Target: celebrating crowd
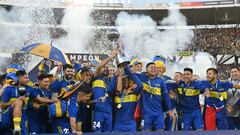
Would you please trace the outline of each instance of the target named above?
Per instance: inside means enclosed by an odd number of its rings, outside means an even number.
[[[189,45],[188,49],[194,51],[201,51],[208,52],[213,55],[215,56],[218,54],[234,54],[240,51],[236,48],[240,48],[240,39],[238,35],[240,34],[240,29],[238,28],[213,28],[209,29],[195,29],[194,31],[194,35],[195,35],[192,41],[191,45]]]
[[[68,133],[81,134],[84,132],[116,132],[157,131],[170,130],[168,131],[185,130],[213,130],[240,129],[240,112],[239,108],[240,86],[240,71],[238,67],[232,67],[230,70],[231,78],[227,81],[222,81],[218,79],[218,70],[210,67],[206,72],[207,80],[199,80],[192,69],[187,67],[182,71],[177,71],[172,79],[163,73],[167,70],[161,56],[157,56],[151,61],[145,65],[137,58],[133,58],[129,65],[116,67],[109,65],[119,52],[114,49],[109,57],[99,62],[94,71],[86,65],[81,65],[79,62],[72,65],[59,63],[56,73],[52,74],[43,70],[44,64],[39,66],[40,72],[36,75],[38,80],[35,84],[29,80],[27,72],[20,66],[15,64],[9,65],[7,72],[1,80],[2,87],[0,95],[1,115],[1,126],[0,130],[1,134],[15,134]],[[144,73],[144,67],[146,68]]]

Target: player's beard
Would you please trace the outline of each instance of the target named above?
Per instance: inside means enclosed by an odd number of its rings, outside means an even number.
[[[74,76],[72,75],[67,75],[66,78],[68,80],[72,80]]]
[[[215,78],[209,78],[208,81],[211,82],[215,80]]]
[[[105,77],[108,77],[109,73],[109,71],[108,70],[104,70],[101,74]]]

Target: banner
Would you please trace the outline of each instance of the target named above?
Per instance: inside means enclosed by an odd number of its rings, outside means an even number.
[[[203,2],[181,2],[180,5],[182,7],[190,7],[199,6],[203,6]]]
[[[192,51],[178,51],[177,54],[179,56],[189,56],[193,55],[194,52]]]
[[[97,59],[101,60],[101,61],[108,57],[108,55],[104,54],[88,54],[72,53],[66,53],[66,54],[68,57],[72,64],[76,61],[79,61],[81,63],[92,62],[92,60]],[[49,70],[51,71],[56,65],[57,67],[57,62],[52,61],[48,60],[47,59],[47,63],[45,60],[43,60],[37,64],[29,73],[29,78],[32,82],[36,82],[37,80],[37,75],[39,72],[39,66],[41,63],[45,63],[45,69]]]
[[[74,61],[78,61],[82,63],[85,62],[90,62],[95,59],[103,60],[103,59],[107,58],[108,55],[104,54],[86,54],[72,53],[66,53],[66,54],[71,62],[73,63]]]

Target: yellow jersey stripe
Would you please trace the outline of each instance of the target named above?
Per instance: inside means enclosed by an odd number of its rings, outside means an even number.
[[[122,103],[123,101],[123,103],[130,102],[137,102],[137,95],[133,94],[128,95],[124,96]],[[115,103],[120,103],[121,102],[121,98],[117,96],[115,98]]]
[[[200,90],[194,89],[186,89],[185,92],[185,96],[196,96],[200,94]],[[183,95],[183,88],[178,88],[178,93],[181,95]]]
[[[105,82],[102,80],[95,80],[92,85],[93,88],[97,87],[106,88]]]
[[[153,87],[151,90],[149,84],[143,83],[142,82],[143,86],[143,90],[149,93],[156,95],[162,95],[161,90],[161,88]]]

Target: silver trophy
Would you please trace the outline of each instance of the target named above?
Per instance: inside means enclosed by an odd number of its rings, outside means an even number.
[[[116,63],[118,67],[124,67],[130,63],[130,62],[124,51],[124,46],[122,42],[118,42],[118,40],[120,36],[119,32],[117,31],[119,30],[112,28],[114,29],[110,29],[108,32],[108,39],[112,42],[112,46],[113,48],[118,50],[119,52],[119,53],[116,58]]]

